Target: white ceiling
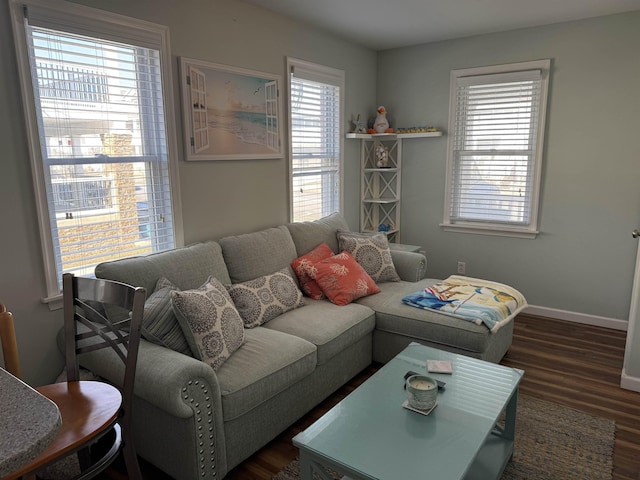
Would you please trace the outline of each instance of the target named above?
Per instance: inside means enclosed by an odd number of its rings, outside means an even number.
[[[249,3],[322,28],[372,49],[379,50],[449,39],[588,18],[636,10],[640,10],[640,0],[243,0]]]

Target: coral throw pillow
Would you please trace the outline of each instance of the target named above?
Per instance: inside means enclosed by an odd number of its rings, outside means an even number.
[[[312,275],[315,271],[315,263],[330,257],[335,254],[326,243],[321,243],[311,251],[293,261],[291,265],[299,281],[300,286],[303,292],[312,299],[319,300],[325,298],[323,291],[314,279]]]
[[[356,299],[380,292],[379,288],[373,280],[367,273],[349,253],[345,251],[341,253],[315,263],[314,266],[313,277],[329,300],[337,305],[346,305]]]

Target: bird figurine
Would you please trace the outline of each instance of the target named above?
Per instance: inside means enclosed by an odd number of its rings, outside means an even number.
[[[389,128],[389,123],[386,117],[386,110],[384,106],[379,106],[377,110],[377,116],[374,123],[374,130],[378,133],[386,133]]]

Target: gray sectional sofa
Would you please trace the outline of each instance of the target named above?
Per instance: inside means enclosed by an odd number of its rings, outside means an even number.
[[[378,284],[382,292],[358,300],[346,306],[337,306],[326,300],[305,299],[307,305],[287,312],[258,327],[245,330],[245,343],[215,371],[200,360],[145,340],[141,342],[135,389],[134,425],[137,453],[176,479],[222,478],[234,467],[258,450],[372,362],[386,362],[412,341],[498,363],[511,345],[513,322],[492,333],[484,326],[404,305],[400,299],[436,281],[424,278],[427,260],[420,254],[392,250],[393,263],[402,281]],[[335,214],[314,222],[294,223],[251,233],[198,244],[162,253],[105,263],[96,268],[96,276],[145,287],[149,296],[163,275],[182,290],[197,288],[211,275],[226,284],[243,282],[287,268],[294,259],[308,252],[324,241],[338,252],[337,229],[349,230],[341,215]],[[107,351],[86,354],[81,361],[83,366],[111,382],[120,383],[122,374],[121,363]]]

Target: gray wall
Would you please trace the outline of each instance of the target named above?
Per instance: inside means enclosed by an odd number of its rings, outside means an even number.
[[[378,57],[377,103],[385,105],[398,126],[433,124],[447,130],[450,73],[454,69],[548,58],[552,60],[539,222],[540,235],[532,240],[442,232],[447,138],[405,140],[403,146],[403,170],[402,239],[404,243],[423,245],[427,251],[429,276],[441,278],[455,273],[457,260],[466,261],[467,275],[488,278],[514,285],[524,293],[530,304],[586,314],[627,320],[628,316],[637,242],[629,235],[640,219],[640,144],[638,137],[640,102],[640,62],[637,55],[640,42],[640,12],[429,44],[381,52]]]
[[[175,108],[179,132],[182,131],[178,77],[178,57],[182,56],[281,75],[285,79],[285,57],[290,56],[346,70],[346,116],[371,109],[375,102],[376,53],[369,50],[255,7],[231,0],[192,0],[179,2],[171,0],[86,0],[79,3],[169,26],[173,58]],[[23,375],[26,381],[35,385],[50,382],[62,368],[62,361],[55,344],[55,336],[61,324],[61,311],[50,312],[40,301],[46,294],[32,182],[11,27],[7,2],[0,2],[0,106],[0,143],[2,150],[0,161],[0,302],[6,303],[15,316]],[[180,176],[185,243],[190,243],[258,229],[288,221],[288,163],[286,159],[215,162],[184,162],[180,151]],[[358,226],[359,179],[358,144],[345,143],[347,161],[345,171],[345,216],[354,229]]]

